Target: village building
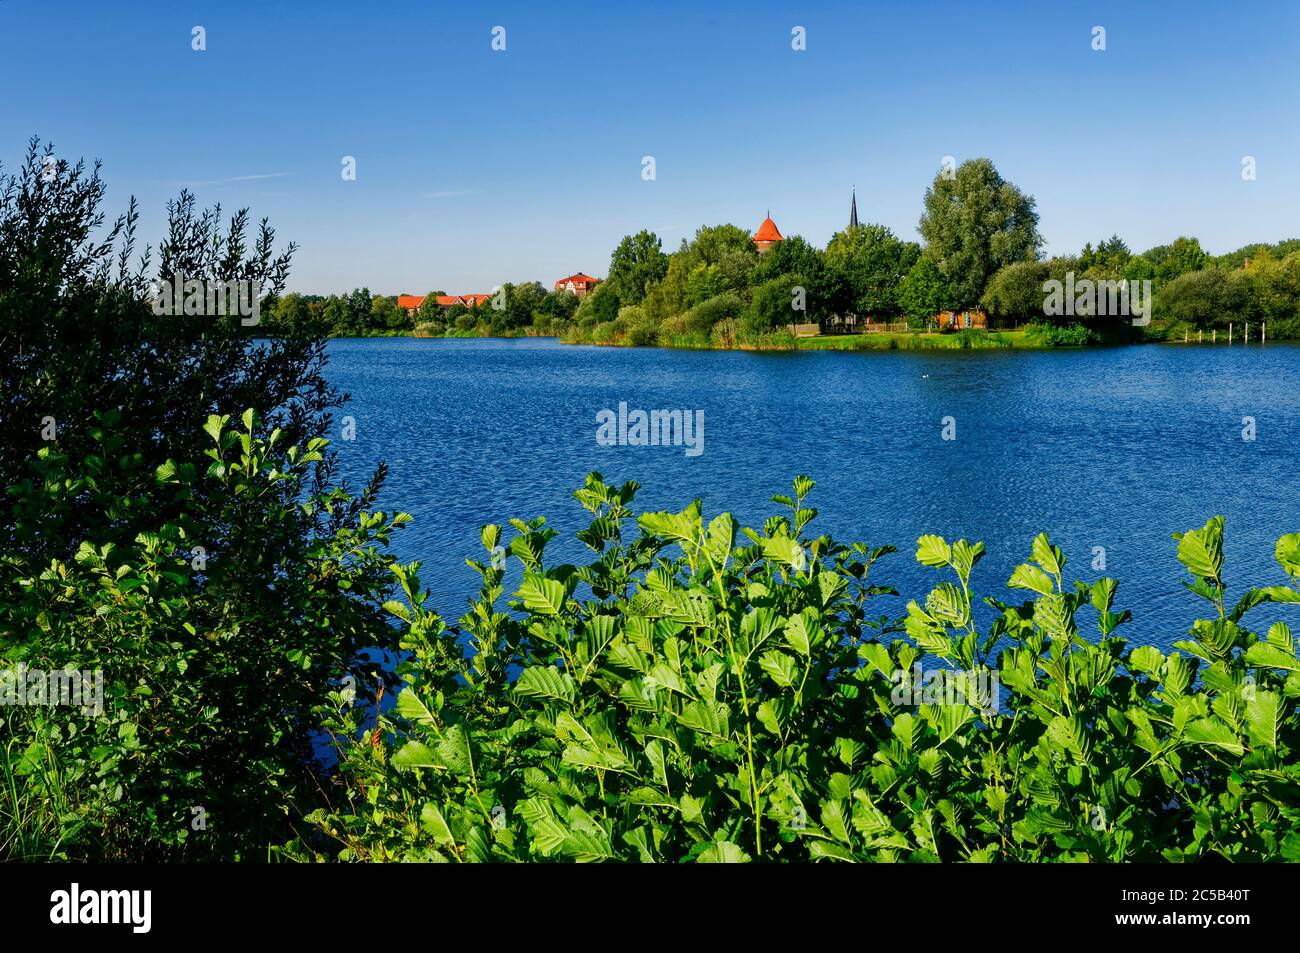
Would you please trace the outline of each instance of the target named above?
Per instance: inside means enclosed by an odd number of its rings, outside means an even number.
[[[492,297],[488,294],[472,293],[461,295],[439,295],[435,297],[435,302],[440,309],[445,312],[455,305],[460,304],[470,308],[477,307]],[[399,295],[397,301],[397,307],[411,314],[417,313],[428,295]]]
[[[982,309],[964,309],[962,310],[940,312],[936,317],[937,326],[940,331],[975,328],[988,329],[988,317]]]
[[[602,280],[579,272],[558,280],[554,284],[555,292],[566,291],[571,292],[581,299]]]

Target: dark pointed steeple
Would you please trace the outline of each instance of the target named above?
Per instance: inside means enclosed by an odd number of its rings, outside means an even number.
[[[854,188],[851,203],[851,211],[849,223],[849,228],[855,228],[859,226],[856,204],[856,192]]]

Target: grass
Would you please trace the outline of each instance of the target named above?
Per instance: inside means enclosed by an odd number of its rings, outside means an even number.
[[[1001,331],[989,332],[978,328],[953,333],[919,332],[832,335],[798,339],[796,347],[801,350],[837,350],[860,351],[895,350],[960,350],[975,349],[1034,348],[1040,346],[1030,340],[1024,331]]]
[[[851,334],[797,338],[788,331],[775,332],[757,337],[744,338],[729,348],[715,341],[708,341],[697,335],[659,335],[658,346],[679,349],[723,349],[787,351],[806,350],[863,351],[898,350],[958,350],[1015,348],[1020,349],[1034,349],[1046,346],[1023,331],[987,331],[980,328],[947,333],[921,332]],[[611,346],[631,346],[624,336],[616,335],[607,339],[594,338],[589,334],[568,334],[561,337],[563,343],[597,344]]]
[[[65,779],[48,745],[41,746],[44,757],[36,760],[17,748],[17,740],[12,735],[5,739],[0,762],[0,860],[26,862],[66,859],[62,846],[68,835],[81,825],[66,823],[76,815],[66,789]]]

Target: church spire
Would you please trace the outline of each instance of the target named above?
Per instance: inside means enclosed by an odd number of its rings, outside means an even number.
[[[849,224],[849,228],[855,228],[859,226],[856,204],[856,191],[854,187],[851,203],[851,210]]]

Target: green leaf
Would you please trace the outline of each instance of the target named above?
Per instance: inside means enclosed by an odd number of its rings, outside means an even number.
[[[207,433],[214,441],[219,443],[221,432],[228,418],[214,414],[208,416],[203,428],[205,433]]]
[[[1221,722],[1210,718],[1201,718],[1188,725],[1184,737],[1187,742],[1200,745],[1221,748],[1235,755],[1241,755],[1245,749],[1233,731]]]
[[[462,725],[452,725],[446,729],[437,746],[437,754],[444,764],[458,775],[465,776],[472,773],[472,759],[468,733]]]
[[[407,687],[399,693],[396,705],[396,709],[401,716],[419,724],[432,727],[437,725],[437,720],[434,715],[411,688]]]
[[[1012,588],[1028,589],[1048,596],[1056,590],[1053,582],[1046,572],[1036,566],[1026,563],[1017,567],[1006,584]]]
[[[408,742],[392,756],[391,763],[394,767],[406,769],[445,767],[443,763],[433,750],[421,742],[413,740]]]
[[[563,846],[568,835],[568,831],[564,824],[557,818],[550,804],[541,798],[533,797],[520,802],[516,809],[519,816],[523,818],[531,834],[530,842],[533,849],[545,856],[550,856],[558,852]]]
[[[942,567],[948,565],[951,560],[951,547],[942,537],[934,535],[923,535],[917,539],[916,560],[924,565],[934,567]]]
[[[1300,533],[1293,533],[1282,536],[1278,541],[1275,550],[1275,559],[1290,576],[1300,579]]]
[[[760,660],[760,667],[779,685],[784,688],[792,688],[798,676],[795,660],[784,652],[770,651],[765,653]]]
[[[559,615],[564,606],[566,595],[565,586],[558,581],[544,577],[534,573],[525,573],[517,595],[522,599],[526,610],[539,614],[553,616]]]
[[[1193,575],[1218,581],[1221,575],[1223,560],[1222,544],[1224,519],[1220,516],[1212,517],[1200,530],[1192,530],[1174,537],[1180,541],[1176,556]]]
[[[961,539],[951,545],[951,560],[955,570],[963,580],[968,580],[973,567],[984,556],[985,548],[981,541],[971,545],[966,539]]]
[[[1247,664],[1253,666],[1275,668],[1291,671],[1300,671],[1300,664],[1293,653],[1288,653],[1277,646],[1266,642],[1256,642],[1247,649],[1244,657]]]
[[[807,554],[798,540],[785,536],[776,536],[763,539],[762,544],[763,553],[766,558],[782,564],[796,571],[802,572],[807,566],[808,561]]]
[[[910,713],[904,713],[895,717],[891,729],[893,736],[906,748],[911,749],[918,732],[920,722]]]
[[[937,621],[953,627],[964,627],[969,620],[966,598],[962,590],[952,583],[944,582],[935,587],[926,598],[926,613]]]
[[[1282,842],[1280,850],[1281,859],[1290,863],[1300,863],[1300,831],[1293,831],[1286,836]]]
[[[677,542],[682,545],[684,551],[693,552],[698,543],[701,522],[700,501],[697,500],[680,513],[674,514],[665,512],[645,513],[638,518],[638,525],[648,533]]]
[[[870,665],[887,678],[890,678],[899,666],[894,661],[890,655],[887,647],[879,642],[868,642],[859,646],[858,653],[860,657],[867,661]]]
[[[1158,649],[1153,646],[1141,646],[1132,650],[1129,657],[1129,666],[1133,671],[1150,673],[1154,675],[1159,673],[1164,663],[1164,657]]]
[[[696,863],[746,863],[752,859],[740,847],[729,841],[722,841],[713,844],[700,853],[696,859]]]
[[[442,812],[433,801],[424,803],[420,817],[420,826],[433,837],[435,843],[442,847],[455,848],[455,839],[451,828]]]
[[[856,863],[857,859],[851,850],[839,844],[821,840],[814,840],[809,845],[809,854],[812,860],[831,860],[850,863]]]
[[[1252,747],[1276,748],[1281,704],[1280,696],[1274,692],[1256,689],[1246,703],[1246,733]]]
[[[806,658],[810,657],[811,646],[820,641],[822,633],[816,610],[809,608],[798,615],[791,617],[786,626],[784,632],[786,643],[802,656]]]
[[[513,687],[518,694],[528,697],[535,697],[568,703],[572,703],[576,696],[576,686],[572,677],[566,672],[562,672],[554,665],[546,667],[534,666],[523,670]]]
[[[683,706],[679,719],[682,724],[699,732],[725,739],[729,733],[729,714],[727,706],[722,702],[712,703],[700,701],[693,701]]]
[[[482,827],[475,825],[469,829],[466,839],[466,859],[472,863],[488,863],[492,861],[491,844]]]
[[[1031,558],[1045,570],[1055,576],[1060,576],[1065,564],[1065,560],[1061,550],[1051,544],[1047,533],[1041,533],[1033,541],[1031,545]]]
[[[734,523],[730,513],[722,513],[713,519],[709,524],[705,538],[704,551],[711,564],[721,569],[725,567],[732,547],[734,536]]]
[[[843,805],[839,801],[827,800],[821,802],[821,818],[822,824],[831,835],[844,844],[851,844]]]

